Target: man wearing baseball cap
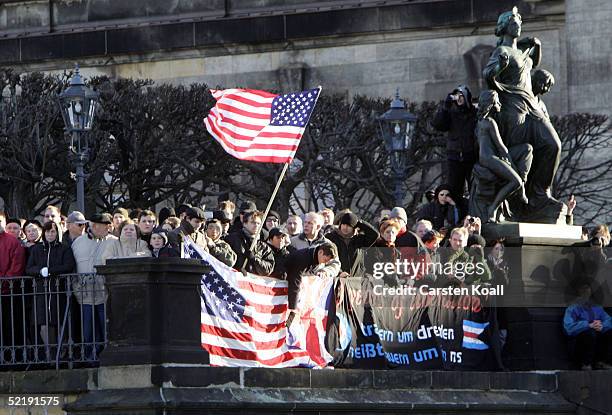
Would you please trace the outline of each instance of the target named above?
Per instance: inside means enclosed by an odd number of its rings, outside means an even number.
[[[72,288],[77,301],[82,307],[83,341],[90,344],[95,341],[98,345],[95,353],[101,352],[101,344],[104,340],[105,310],[104,306],[107,299],[104,276],[96,273],[96,266],[104,263],[102,256],[109,241],[118,239],[110,233],[112,226],[112,216],[108,213],[96,213],[90,217],[90,226],[86,233],[74,240],[72,248],[77,267],[77,273],[86,274],[73,279]],[[85,353],[88,360],[94,356],[92,348],[86,348]]]
[[[273,228],[269,231],[267,243],[270,247],[273,253],[275,261],[273,270],[269,277],[272,277],[282,279],[286,279],[286,261],[292,251],[292,247],[290,245],[289,235],[284,231],[279,228]]]
[[[63,236],[62,241],[63,244],[70,247],[72,245],[73,241],[85,233],[86,227],[88,222],[85,217],[81,212],[77,211],[72,211],[68,216],[66,220],[67,229]]]

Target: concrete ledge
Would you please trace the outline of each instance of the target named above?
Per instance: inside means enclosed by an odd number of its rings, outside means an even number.
[[[340,369],[332,370],[235,368],[155,366],[151,370],[151,384],[158,386],[181,388],[188,387],[222,388],[226,389],[263,388],[345,389],[395,389],[442,390],[446,389],[491,391],[500,390],[517,390],[535,392],[556,392],[558,388],[558,372],[475,372],[376,370]],[[114,372],[120,381],[128,374],[121,371]],[[104,375],[104,385],[112,385],[112,381]],[[612,372],[608,375],[612,382]],[[124,370],[130,370],[128,365]]]
[[[98,382],[98,370],[93,369],[63,369],[58,371],[54,370],[43,370],[0,372],[0,394],[33,394],[52,393],[63,394],[82,393],[97,388]]]
[[[410,411],[414,413],[509,413],[520,414],[533,413],[564,414],[575,413],[575,406],[566,402],[560,394],[544,393],[540,394],[521,391],[489,392],[475,391],[435,391],[379,390],[369,393],[359,389],[285,389],[251,388],[237,390],[224,388],[182,388],[168,389],[155,389],[111,390],[93,392],[64,408],[70,414],[102,414],[117,410],[121,413],[146,414],[163,409],[170,414],[195,413],[234,413],[245,410],[249,413],[297,413],[323,410],[328,414],[342,413],[383,414]]]

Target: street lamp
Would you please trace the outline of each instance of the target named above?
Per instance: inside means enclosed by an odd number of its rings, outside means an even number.
[[[403,185],[407,178],[407,168],[408,164],[407,155],[409,149],[411,148],[417,117],[405,109],[404,101],[400,99],[399,88],[396,91],[395,99],[391,102],[390,109],[382,115],[377,118],[379,123],[379,133],[390,156],[393,178],[395,186],[394,190],[395,206],[403,206],[404,193],[402,189]]]
[[[84,183],[86,176],[84,172],[84,166],[89,158],[89,147],[87,137],[85,133],[91,130],[99,98],[99,94],[91,89],[86,87],[80,74],[78,65],[76,64],[74,73],[70,81],[69,87],[59,94],[58,100],[65,126],[67,132],[71,133],[71,143],[70,147],[71,155],[71,160],[75,166],[76,170],[77,190],[77,210],[84,213],[85,212],[84,191]]]

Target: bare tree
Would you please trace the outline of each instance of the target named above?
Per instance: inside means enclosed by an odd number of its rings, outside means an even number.
[[[561,160],[553,186],[556,196],[562,200],[567,200],[572,193],[578,200],[574,221],[579,224],[608,223],[612,222],[612,205],[610,201],[612,197],[612,159],[608,156],[612,147],[612,137],[610,133],[611,128],[607,116],[603,115],[583,113],[577,113],[559,117],[554,117],[552,121],[560,137],[562,144]]]
[[[55,100],[56,94],[66,80],[66,76],[54,76],[32,73],[21,77],[11,70],[5,70],[0,73],[0,89],[4,91],[0,114],[0,182],[0,193],[10,214],[23,217],[38,215],[47,204],[62,204],[67,206],[67,193],[74,184],[67,167],[68,143],[63,138],[63,124]]]

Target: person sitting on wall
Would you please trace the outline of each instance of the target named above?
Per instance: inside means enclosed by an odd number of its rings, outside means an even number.
[[[602,369],[612,369],[610,364],[612,357],[612,320],[602,307],[592,302],[591,297],[591,288],[589,284],[583,283],[578,288],[578,299],[566,309],[563,321],[563,328],[569,339],[570,356],[580,365],[581,370]]]

